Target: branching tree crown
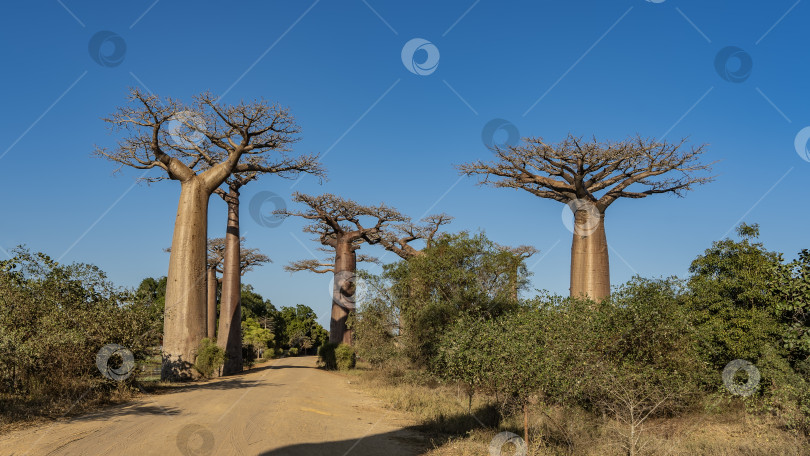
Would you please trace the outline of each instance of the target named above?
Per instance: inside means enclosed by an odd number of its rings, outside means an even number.
[[[669,143],[639,136],[616,142],[583,141],[583,138],[570,134],[558,144],[549,143],[539,137],[527,138],[519,145],[502,147],[496,145],[491,148],[497,157],[494,162],[475,161],[458,167],[463,174],[484,176],[481,183],[501,187],[523,189],[537,196],[567,203],[576,200],[592,201],[601,213],[618,198],[640,198],[659,193],[673,193],[679,196],[696,186],[712,181],[714,176],[701,176],[703,172],[710,171],[713,163],[705,164],[699,162],[706,146],[704,144],[684,151],[685,140]]]

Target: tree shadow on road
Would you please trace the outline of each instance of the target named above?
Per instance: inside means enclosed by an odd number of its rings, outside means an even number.
[[[376,456],[380,455],[391,456],[416,456],[426,454],[430,449],[427,439],[417,433],[416,428],[409,427],[390,432],[368,435],[360,439],[351,439],[325,442],[296,444],[259,453],[260,456],[308,456],[317,455]]]
[[[438,447],[459,436],[468,435],[470,431],[477,429],[497,429],[500,422],[500,415],[492,405],[486,405],[473,410],[472,413],[464,413],[453,415],[443,415],[421,424],[409,426],[390,432],[368,435],[363,438],[314,443],[295,444],[260,453],[260,456],[307,456],[311,455],[362,456],[413,456],[427,454],[431,449]],[[487,454],[487,447],[481,446],[481,454]]]

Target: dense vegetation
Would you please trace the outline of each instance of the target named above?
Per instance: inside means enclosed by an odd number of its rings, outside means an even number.
[[[162,305],[143,293],[136,293],[116,288],[97,267],[86,264],[61,265],[43,253],[33,253],[23,247],[12,250],[13,258],[0,262],[0,409],[4,418],[18,416],[26,417],[40,413],[57,413],[69,403],[80,399],[91,400],[133,382],[128,368],[115,379],[103,376],[97,366],[97,354],[106,344],[119,344],[131,352],[136,359],[143,360],[159,353],[160,338],[162,329]],[[108,361],[113,368],[121,368],[121,353]]]
[[[59,416],[67,410],[82,410],[81,404],[102,403],[117,395],[139,390],[139,383],[155,378],[153,372],[159,367],[167,277],[144,279],[135,290],[122,289],[112,284],[98,267],[86,264],[63,265],[44,255],[20,247],[12,251],[13,258],[0,262],[0,409],[4,423],[39,416]],[[248,366],[261,354],[266,358],[285,352],[292,354],[314,352],[314,348],[328,340],[328,333],[316,321],[316,313],[306,305],[278,309],[247,285],[242,286],[243,349]],[[226,354],[209,339],[203,339],[194,368],[204,377],[217,375]],[[113,353],[105,363],[119,375],[104,375],[97,360],[102,348],[110,344],[120,345],[125,351]],[[123,365],[122,355],[129,351],[135,362],[131,365]]]
[[[515,299],[510,286],[525,288],[525,265],[515,268],[508,255],[481,235],[445,235],[419,257],[384,267],[383,274],[367,278],[373,291],[360,310],[355,326],[358,355],[393,380],[432,378],[464,389],[471,413],[474,395],[484,396],[498,409],[498,421],[523,414],[523,438],[529,440],[528,408],[567,410],[604,425],[606,436],[629,455],[650,449],[645,431],[651,421],[743,405],[749,415],[773,417],[781,428],[802,436],[810,434],[810,334],[807,316],[810,306],[810,253],[805,250],[791,263],[757,242],[758,226],[741,225],[736,240],[726,239],[716,242],[692,262],[689,278],[648,279],[637,277],[615,289],[610,297],[600,302],[541,294],[529,299]],[[734,359],[750,361],[762,377],[751,396],[736,397],[724,385],[720,372]],[[540,437],[544,444],[572,450],[575,441],[561,424],[552,434]],[[747,377],[741,370],[732,381],[745,384]]]

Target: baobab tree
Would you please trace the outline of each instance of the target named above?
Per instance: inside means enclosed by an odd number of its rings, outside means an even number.
[[[449,224],[453,218],[446,214],[442,213],[428,216],[421,220],[422,224],[418,224],[408,221],[392,225],[391,229],[385,230],[380,239],[380,244],[387,250],[392,252],[401,258],[406,260],[422,253],[422,251],[417,249],[410,243],[422,239],[425,243],[425,248],[430,247],[435,237],[443,225]]]
[[[335,250],[334,260],[331,265],[324,266],[313,263],[299,263],[299,267],[311,264],[314,268],[323,267],[331,269],[334,275],[334,280],[330,326],[330,342],[352,344],[352,331],[346,327],[346,320],[355,308],[354,297],[356,286],[356,266],[358,259],[357,251],[363,243],[374,244],[379,243],[383,228],[390,222],[406,222],[407,218],[394,209],[382,204],[375,206],[360,205],[353,201],[330,194],[316,196],[294,193],[293,201],[306,204],[308,208],[303,211],[278,210],[274,213],[283,216],[297,216],[313,222],[304,228],[305,232],[315,234],[319,243]],[[361,219],[373,220],[373,224],[366,227]],[[314,270],[307,267],[303,269]]]
[[[226,238],[214,238],[208,240],[208,324],[208,338],[216,338],[216,326],[217,316],[216,312],[218,284],[222,281],[217,275],[223,276],[224,270],[223,265],[226,252]],[[258,248],[245,248],[245,237],[241,236],[239,244],[239,253],[240,257],[239,266],[240,275],[244,275],[255,267],[272,261],[269,257],[261,253]]]
[[[219,188],[214,191],[227,203],[227,218],[220,304],[220,315],[217,341],[217,345],[224,349],[227,356],[222,372],[226,374],[242,371],[242,343],[241,320],[241,276],[245,273],[241,272],[240,213],[240,189],[258,177],[261,173],[254,171],[242,173],[235,173],[225,181],[227,189]],[[305,165],[301,163],[278,163],[271,165],[267,163],[265,157],[249,157],[248,163],[274,168],[273,174],[285,178],[297,177],[302,171],[324,178],[326,174],[316,161]]]
[[[281,149],[300,131],[288,109],[261,100],[233,105],[221,105],[216,97],[209,93],[198,94],[189,106],[170,98],[161,101],[157,96],[132,88],[128,99],[130,104],[122,106],[105,120],[113,130],[126,132],[114,150],[96,146],[95,153],[119,164],[118,170],[125,166],[143,170],[158,168],[166,173],[159,177],[144,177],[148,181],[167,179],[180,181],[181,189],[169,263],[164,325],[162,378],[172,380],[191,378],[197,348],[206,331],[206,249],[208,204],[210,196],[233,172],[275,172],[276,168],[251,162],[240,162],[244,156],[262,156]],[[283,155],[279,161],[305,171],[318,161],[315,156],[303,156],[292,160]]]
[[[208,239],[207,248],[208,252],[207,261],[207,330],[206,337],[216,339],[217,305],[217,293],[222,280],[217,274],[222,275],[223,271],[223,264],[225,253],[225,238]],[[240,270],[242,275],[251,270],[256,266],[272,261],[269,257],[261,253],[258,248],[247,248],[244,246],[245,238],[241,236],[240,243]],[[163,250],[167,252],[172,252],[170,247]]]
[[[536,196],[555,200],[567,204],[574,214],[574,228],[571,255],[570,295],[575,296],[585,295],[598,301],[610,294],[608,247],[605,234],[604,219],[606,209],[619,198],[641,198],[660,193],[670,193],[680,196],[697,185],[710,182],[714,177],[701,174],[711,170],[711,165],[699,162],[706,145],[684,149],[685,140],[674,143],[636,137],[616,142],[599,142],[595,139],[586,142],[570,133],[564,140],[556,144],[547,143],[541,137],[525,138],[521,144],[490,147],[496,156],[495,162],[477,161],[457,166],[462,174],[483,176],[479,184],[526,190]]]

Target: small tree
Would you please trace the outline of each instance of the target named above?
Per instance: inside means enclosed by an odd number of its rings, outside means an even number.
[[[742,224],[736,231],[741,240],[724,239],[713,243],[711,247],[693,261],[689,270],[691,275],[688,281],[689,293],[684,296],[685,305],[690,312],[688,316],[699,332],[703,357],[719,372],[732,359],[745,359],[755,363],[765,345],[774,345],[779,337],[779,324],[776,317],[777,299],[770,291],[772,284],[777,283],[776,271],[780,261],[779,254],[766,250],[761,242],[756,242],[759,233],[758,226]]]
[[[241,322],[241,330],[242,334],[241,339],[243,344],[240,350],[244,348],[250,352],[248,353],[255,354],[258,350],[262,350],[266,349],[272,345],[274,338],[274,334],[269,330],[262,327],[257,321],[252,318],[248,318]]]
[[[431,364],[431,369],[436,376],[445,380],[462,383],[468,396],[468,412],[472,411],[472,402],[475,392],[481,390],[491,390],[494,386],[494,370],[501,368],[496,363],[496,352],[501,350],[503,346],[498,334],[492,321],[469,315],[465,315],[454,323],[447,331],[442,334],[438,344],[436,356]]]
[[[513,292],[512,279],[515,261],[524,261],[487,238],[482,234],[471,236],[467,231],[453,235],[445,234],[434,240],[430,246],[422,250],[422,254],[386,267],[383,276],[392,282],[391,297],[407,330],[401,337],[406,355],[419,366],[425,366],[435,355],[435,348],[441,333],[464,314],[490,318],[516,308],[517,304],[511,297]],[[521,275],[518,280],[519,287],[525,286],[529,272],[524,268],[517,268]]]

